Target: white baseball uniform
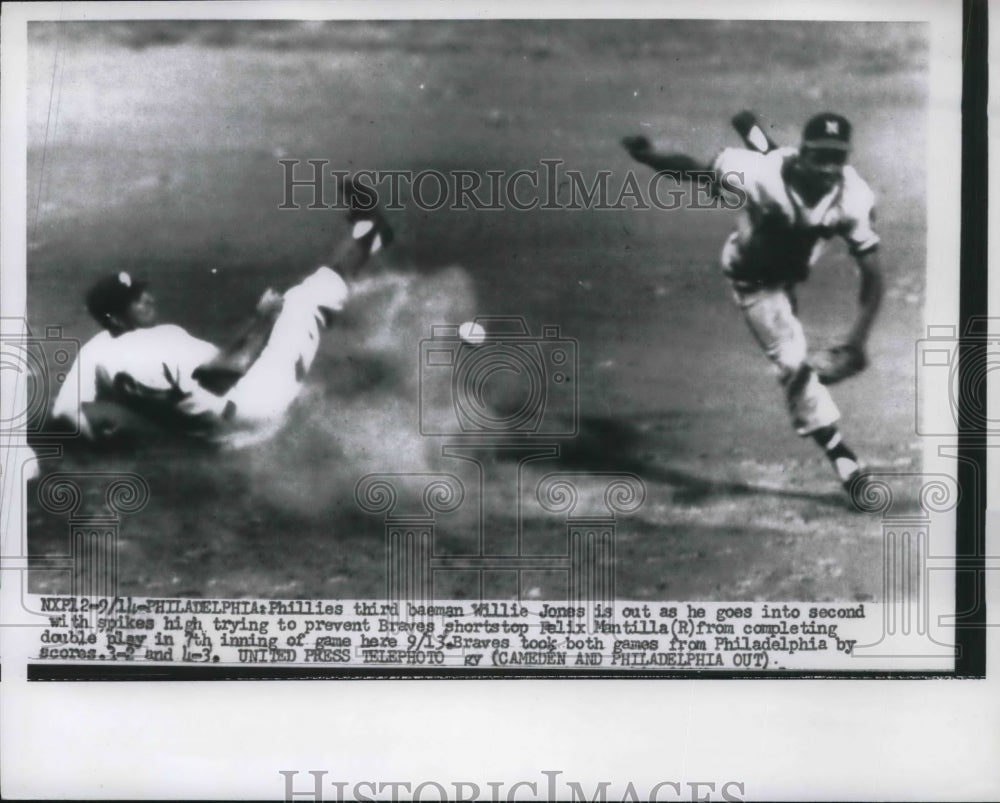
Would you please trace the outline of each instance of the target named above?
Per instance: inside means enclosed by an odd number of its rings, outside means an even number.
[[[283,425],[285,413],[300,391],[302,379],[313,363],[319,344],[320,333],[325,324],[324,310],[341,311],[350,291],[339,274],[324,266],[284,294],[282,307],[261,354],[240,380],[225,395],[212,394],[192,378],[193,371],[219,354],[216,346],[192,336],[179,326],[167,324],[133,330],[115,336],[104,330],[83,346],[52,408],[52,417],[65,417],[87,429],[82,405],[96,400],[122,375],[148,391],[180,396],[174,406],[179,418],[201,423],[204,435],[223,445],[238,447],[261,441],[274,434]]]
[[[807,353],[805,334],[795,311],[793,285],[808,278],[810,267],[820,255],[825,241],[838,234],[846,240],[854,256],[873,250],[880,241],[873,228],[875,194],[851,166],[844,166],[842,180],[814,204],[808,206],[785,179],[789,164],[798,152],[793,148],[779,148],[764,154],[741,148],[727,148],[714,160],[713,167],[724,189],[744,195],[744,214],[723,248],[721,260],[724,273],[731,279],[736,299],[744,312],[751,331],[777,369],[795,430],[803,436],[837,421],[841,416],[826,387],[819,383],[814,372],[804,370]]]

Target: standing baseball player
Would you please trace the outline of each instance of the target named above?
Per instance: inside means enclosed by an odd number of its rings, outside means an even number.
[[[90,288],[86,298],[88,310],[104,329],[82,347],[50,412],[53,420],[66,419],[92,440],[138,437],[156,431],[192,436],[221,445],[240,447],[266,439],[280,428],[317,353],[321,332],[343,308],[350,294],[346,279],[351,279],[371,255],[390,242],[393,234],[377,208],[359,209],[353,187],[348,183],[350,233],[335,250],[329,262],[281,295],[268,288],[258,303],[254,317],[230,346],[223,349],[192,336],[178,325],[159,323],[155,301],[146,284],[123,272],[103,278]]]
[[[748,147],[724,149],[708,167],[685,155],[657,153],[643,136],[624,138],[623,145],[634,159],[659,171],[694,181],[709,174],[717,191],[729,191],[744,199],[744,213],[723,247],[721,263],[751,332],[777,370],[793,426],[799,435],[811,437],[824,451],[846,490],[866,479],[854,452],[846,445],[837,425],[841,414],[826,387],[866,368],[865,348],[884,290],[877,248],[880,240],[874,230],[874,193],[847,161],[851,148],[851,123],[841,115],[827,112],[812,117],[805,125],[800,146],[775,148],[746,111],[732,120]],[[795,286],[805,280],[825,241],[838,234],[845,239],[861,273],[857,316],[842,343],[816,358],[808,358],[806,338],[796,310]]]

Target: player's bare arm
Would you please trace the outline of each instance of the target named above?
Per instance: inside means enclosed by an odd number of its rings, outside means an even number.
[[[855,321],[842,343],[837,344],[810,359],[821,384],[832,385],[858,374],[868,366],[866,346],[869,333],[878,311],[883,294],[883,281],[879,258],[875,250],[856,255],[860,274],[860,288],[858,302],[858,313]]]
[[[658,172],[667,173],[679,179],[695,180],[700,176],[705,175],[710,168],[704,164],[687,155],[675,153],[667,153],[657,152],[646,137],[641,135],[627,136],[622,139],[622,144],[625,149],[636,161],[651,167]]]
[[[876,250],[857,255],[856,259],[860,274],[860,287],[858,301],[859,308],[856,320],[845,341],[863,351],[866,345],[870,331],[880,306],[884,291],[884,284],[880,258]]]

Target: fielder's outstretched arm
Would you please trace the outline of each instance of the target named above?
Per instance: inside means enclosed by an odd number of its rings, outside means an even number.
[[[859,306],[857,318],[847,337],[847,342],[861,349],[865,346],[872,325],[879,309],[884,291],[884,285],[880,259],[877,251],[870,251],[856,256],[856,260],[860,271],[860,288],[858,302]]]
[[[637,161],[651,167],[658,172],[667,173],[679,179],[696,180],[710,171],[709,167],[684,154],[669,154],[656,152],[647,138],[641,135],[624,137],[622,143],[627,152]]]

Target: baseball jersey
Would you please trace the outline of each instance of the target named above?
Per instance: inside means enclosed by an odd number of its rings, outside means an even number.
[[[52,414],[54,418],[66,418],[86,426],[81,405],[98,400],[115,400],[115,388],[123,379],[138,388],[140,395],[174,397],[170,405],[179,415],[193,418],[206,413],[217,416],[222,414],[226,400],[207,391],[192,378],[191,374],[199,365],[214,358],[219,353],[215,345],[194,337],[177,325],[165,324],[129,331],[114,337],[108,330],[97,334],[82,347],[53,405]]]
[[[798,155],[795,148],[774,149],[766,154],[739,148],[727,148],[714,160],[713,167],[723,187],[745,197],[744,212],[736,230],[727,241],[722,257],[723,269],[732,279],[771,284],[803,281],[808,275],[809,268],[821,253],[824,242],[836,235],[843,236],[854,256],[875,249],[880,240],[873,228],[875,198],[871,189],[850,165],[844,166],[842,180],[814,204],[809,207],[786,181],[784,172],[790,159]]]
[[[304,378],[316,356],[326,313],[343,310],[350,291],[342,277],[328,267],[322,267],[283,294],[282,308],[273,324],[264,349],[246,372],[224,396],[211,393],[192,378],[196,368],[218,356],[217,347],[192,336],[179,326],[167,324],[125,332],[115,337],[108,332],[98,334],[83,346],[54,404],[51,415],[78,422],[85,433],[88,424],[82,405],[95,401],[122,401],[131,409],[172,429],[210,440],[218,445],[239,448],[268,439],[283,425],[287,411],[298,395]]]

